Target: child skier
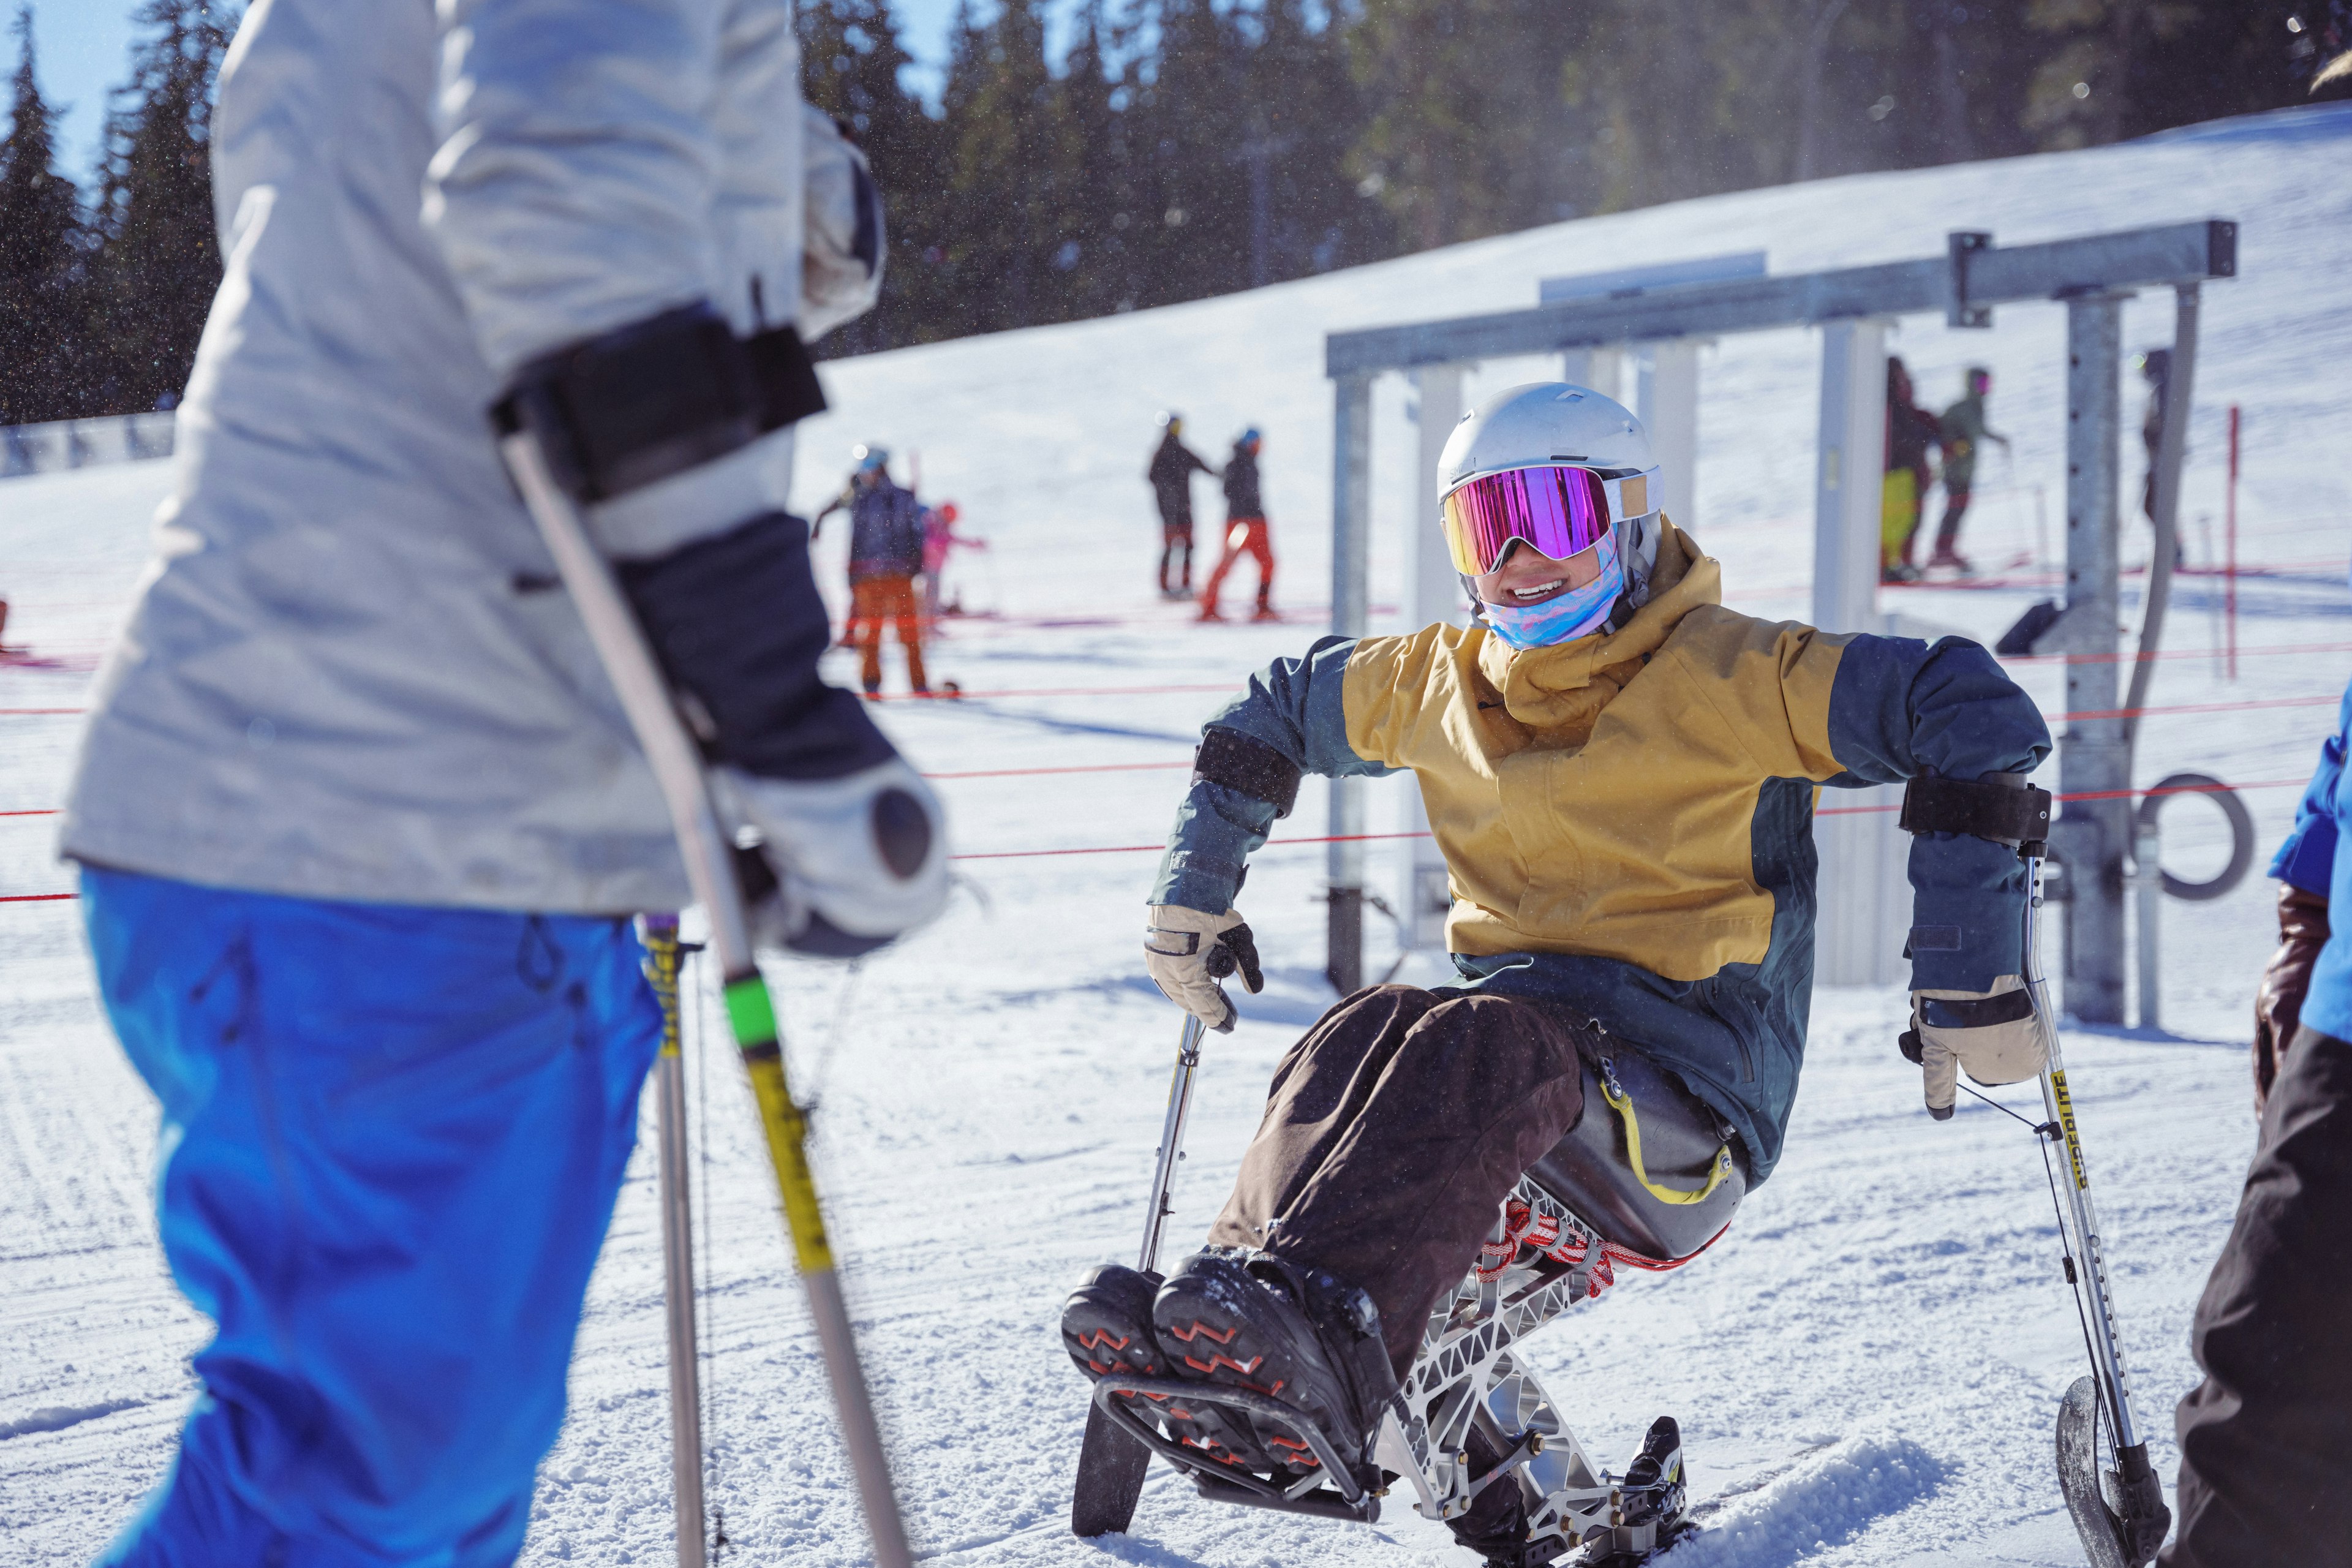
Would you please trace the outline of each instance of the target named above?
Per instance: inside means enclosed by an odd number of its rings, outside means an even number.
[[[1659,486],[1645,433],[1625,408],[1585,388],[1545,383],[1505,391],[1462,421],[1443,456],[1442,526],[1482,620],[1391,637],[1318,640],[1304,658],[1276,660],[1208,725],[1150,900],[1146,966],[1165,994],[1220,1031],[1236,1016],[1218,980],[1238,972],[1258,990],[1258,955],[1234,901],[1248,857],[1293,803],[1303,774],[1415,773],[1450,870],[1455,986],[1376,985],[1342,999],[1286,1054],[1209,1247],[1160,1280],[1116,1265],[1096,1269],[1066,1307],[1065,1342],[1084,1372],[1201,1378],[1289,1400],[1367,1464],[1379,1410],[1414,1354],[1433,1306],[1464,1279],[1513,1185],[1584,1112],[1579,1058],[1640,1051],[1719,1117],[1752,1185],[1778,1162],[1801,1062],[1811,980],[1814,791],[1936,774],[2021,782],[2050,745],[2039,711],[1982,648],[1769,624],[1722,607],[1719,566],[1652,506]],[[2042,1055],[2021,991],[2024,870],[2011,849],[1982,838],[1932,833],[1913,847],[1915,1015],[1931,1114],[1951,1115],[1958,1068],[1988,1084],[2032,1077]],[[1296,1439],[1203,1406],[1168,1420],[1171,1437],[1246,1470],[1276,1470]],[[1518,1563],[1527,1537],[1515,1488],[1495,1488],[1455,1533],[1496,1562]]]
[[[1228,525],[1221,556],[1203,591],[1200,621],[1213,622],[1223,619],[1218,610],[1221,589],[1225,578],[1244,553],[1255,557],[1259,572],[1255,620],[1279,619],[1269,601],[1275,564],[1261,492],[1257,459],[1263,442],[1260,431],[1250,427],[1237,439],[1222,478],[1228,510]]]
[[[956,533],[955,526],[961,516],[954,501],[943,501],[939,506],[923,508],[920,514],[923,541],[924,616],[927,623],[936,623],[942,615],[963,615],[960,595],[952,605],[942,605],[944,566],[956,548],[986,550],[988,540]]]

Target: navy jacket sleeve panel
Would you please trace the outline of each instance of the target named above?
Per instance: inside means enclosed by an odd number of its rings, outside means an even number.
[[[1831,748],[1848,773],[1831,783],[1846,787],[1895,782],[1927,773],[1972,780],[1989,773],[2029,773],[2048,755],[2052,741],[2036,706],[1979,644],[1950,637],[1929,646],[1915,639],[1859,636],[1847,647],[1831,694]],[[1972,836],[1937,833],[1915,837],[1908,861],[1916,904],[1910,942],[1914,989],[1987,990],[1999,976],[2021,973],[2026,869],[2012,848]]]
[[[1252,677],[1246,690],[1203,726],[1233,730],[1274,749],[1307,774],[1377,776],[1393,770],[1359,756],[1348,743],[1344,702],[1345,671],[1356,639],[1333,637],[1318,640],[1304,658],[1279,659]],[[1242,881],[1248,856],[1265,843],[1275,817],[1272,804],[1195,777],[1181,807],[1149,900],[1219,913],[1232,905]]]
[[[2323,743],[2317,766],[2298,805],[2295,822],[2270,867],[2271,877],[2322,897],[2330,897],[2338,835],[2336,799],[2342,784],[2347,733],[2352,731],[2352,689],[2347,689],[2339,714],[2338,731]]]

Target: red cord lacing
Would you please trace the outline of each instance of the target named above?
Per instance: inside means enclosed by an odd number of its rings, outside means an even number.
[[[1536,1215],[1525,1201],[1514,1198],[1505,1204],[1503,1237],[1484,1241],[1473,1274],[1483,1284],[1499,1279],[1525,1246],[1546,1258],[1572,1268],[1585,1263],[1593,1242],[1580,1230],[1565,1230],[1557,1215]],[[1600,1254],[1591,1265],[1587,1295],[1595,1295],[1613,1283],[1612,1261],[1616,1251],[1601,1243]]]
[[[1507,1202],[1504,1212],[1505,1237],[1484,1241],[1472,1274],[1483,1284],[1496,1282],[1515,1261],[1522,1246],[1532,1247],[1543,1257],[1572,1268],[1584,1262],[1593,1243],[1582,1231],[1564,1227],[1557,1215],[1535,1216],[1527,1202],[1514,1197]],[[1708,1241],[1684,1258],[1669,1260],[1654,1259],[1604,1241],[1599,1243],[1600,1256],[1591,1265],[1588,1298],[1614,1284],[1613,1265],[1620,1264],[1649,1272],[1665,1272],[1680,1268],[1711,1248],[1728,1228],[1728,1222]]]

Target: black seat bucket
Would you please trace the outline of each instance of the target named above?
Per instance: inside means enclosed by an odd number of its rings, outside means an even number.
[[[1583,1062],[1584,1110],[1576,1127],[1527,1173],[1539,1186],[1605,1240],[1658,1262],[1678,1262],[1700,1249],[1727,1224],[1748,1186],[1745,1151],[1731,1138],[1728,1168],[1713,1191],[1698,1202],[1675,1204],[1654,1195],[1633,1166],[1624,1117],[1610,1103],[1596,1063]],[[1639,1122],[1642,1161],[1650,1182],[1677,1192],[1696,1192],[1707,1186],[1727,1142],[1719,1118],[1667,1073],[1627,1046],[1608,1058],[1612,1072]]]

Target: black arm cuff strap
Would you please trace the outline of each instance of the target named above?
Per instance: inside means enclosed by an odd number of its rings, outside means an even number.
[[[1959,1000],[1923,997],[1918,1002],[1920,1021],[1930,1028],[1960,1029],[1989,1027],[2030,1018],[2034,1011],[2031,992],[2021,988],[1990,997]]]
[[[543,356],[520,369],[490,416],[501,437],[527,430],[537,437],[556,483],[583,503],[614,498],[719,458],[825,406],[808,353],[789,325],[740,342],[709,304],[677,309]]]
[[[1899,818],[1900,828],[1914,835],[1937,832],[1971,835],[2013,846],[2042,844],[2048,837],[2053,802],[2051,793],[2029,784],[2020,788],[1996,783],[1969,781],[1931,775],[1914,778],[1907,783]]]
[[[1193,778],[1215,784],[1274,805],[1276,819],[1286,817],[1295,805],[1303,772],[1273,746],[1237,731],[1213,726],[1206,730],[1196,754]]]

